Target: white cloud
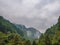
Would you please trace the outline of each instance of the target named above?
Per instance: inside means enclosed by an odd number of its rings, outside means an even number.
[[[50,11],[54,11],[60,8],[60,2],[57,1],[55,2],[47,5],[44,7]]]
[[[57,19],[59,15],[60,17],[59,13],[60,15],[60,0],[0,0],[0,15],[4,16],[4,17],[14,23],[23,24],[29,27],[34,27],[38,29],[42,32],[43,32],[49,27],[57,22]]]

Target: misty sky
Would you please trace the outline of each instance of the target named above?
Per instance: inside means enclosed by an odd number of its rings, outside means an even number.
[[[40,31],[40,32],[44,32],[46,29],[54,24],[56,24],[58,17],[59,15],[60,17],[60,0],[0,0],[0,16],[4,16],[4,17],[12,22],[13,23],[26,25],[24,26],[29,27],[33,27]]]

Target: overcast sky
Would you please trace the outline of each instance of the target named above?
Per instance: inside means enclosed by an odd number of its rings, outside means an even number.
[[[60,17],[60,0],[0,0],[0,16],[4,16],[4,17],[12,22],[13,23],[26,25],[24,26],[29,27],[33,27],[40,31],[41,32],[45,32],[46,29],[54,24],[56,24],[58,17],[59,15]]]

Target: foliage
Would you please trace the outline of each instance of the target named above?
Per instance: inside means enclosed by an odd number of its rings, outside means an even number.
[[[22,30],[19,34],[19,30],[18,27],[17,29],[15,25],[6,20],[1,16],[0,17],[0,45],[60,45],[60,16],[57,23],[57,24],[52,26],[50,29],[49,27],[43,35],[42,33],[38,41],[36,40],[35,39],[32,43],[30,40],[25,40],[23,37],[23,33]],[[22,35],[20,35],[21,33]]]
[[[52,26],[51,28],[48,28],[44,34],[42,34],[39,40],[38,45],[60,45],[60,16],[57,23],[57,24]]]
[[[26,43],[26,41],[23,37],[23,32],[22,31],[17,28],[16,27],[16,26],[7,20],[5,20],[1,15],[0,18],[0,45],[23,45],[28,44],[26,45],[31,44],[30,41],[27,41]],[[21,33],[18,32],[20,31]],[[20,35],[21,35],[21,36],[20,37]]]
[[[37,42],[34,40],[32,45],[37,45]]]

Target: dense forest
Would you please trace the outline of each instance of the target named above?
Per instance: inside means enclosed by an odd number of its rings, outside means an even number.
[[[49,28],[46,31],[46,32],[41,34],[41,33],[37,33],[40,34],[39,40],[38,38],[34,38],[34,37],[32,39],[34,39],[33,41],[30,40],[30,38],[28,39],[28,38],[26,38],[27,36],[25,35],[25,38],[24,38],[25,31],[23,32],[24,31],[16,27],[16,25],[5,19],[2,16],[0,16],[0,45],[60,45],[60,16],[58,20],[57,24],[54,25],[52,26],[51,26],[51,28]],[[31,28],[29,28],[30,30]],[[25,29],[25,28],[24,29]],[[35,30],[35,29],[34,30]],[[38,31],[37,31],[38,32]],[[34,34],[35,34],[35,33]],[[35,35],[34,36],[35,36]]]

